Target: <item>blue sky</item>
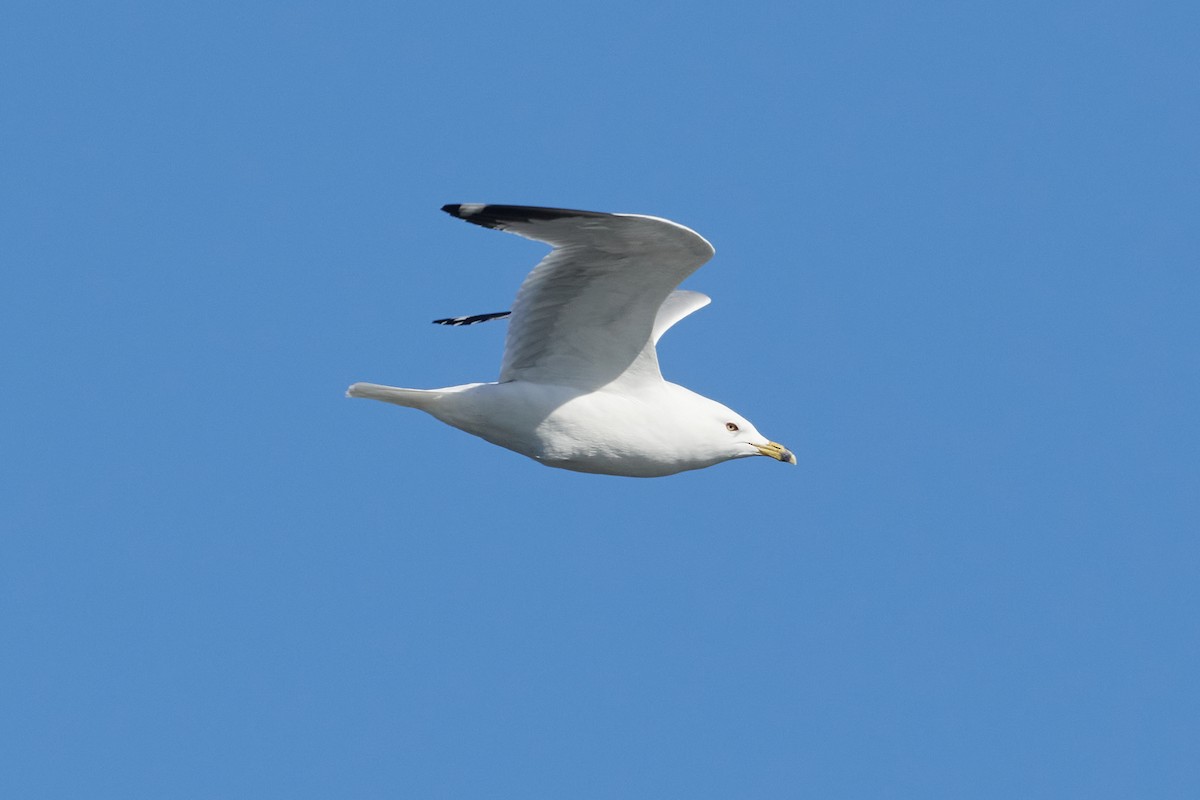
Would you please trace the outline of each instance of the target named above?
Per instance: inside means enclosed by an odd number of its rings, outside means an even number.
[[[0,28],[0,331],[4,339],[0,575],[0,795],[33,798],[559,798],[1196,797],[1200,792],[1199,356],[1200,91],[1194,54],[1200,14],[1183,3],[674,3],[202,4],[8,4]],[[505,323],[445,330],[429,319],[504,309],[543,247],[441,215],[450,201],[537,204],[662,215],[693,227],[717,246],[717,257],[686,283],[715,301],[668,333],[659,350],[666,376],[731,406],[799,455],[798,469],[757,458],[660,480],[620,479],[550,470],[412,412],[342,397],[355,379],[426,388],[495,377]]]

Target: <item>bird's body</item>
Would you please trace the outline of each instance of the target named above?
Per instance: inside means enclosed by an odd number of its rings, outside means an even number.
[[[711,411],[720,411],[721,420],[742,420],[737,414],[685,388],[665,381],[635,395],[603,389],[586,393],[577,388],[515,381],[504,383],[475,383],[429,391],[356,384],[350,394],[421,409],[443,422],[549,466],[585,472],[652,478],[713,465],[730,457],[706,445],[705,428],[714,426]],[[694,416],[680,409],[708,411],[697,426]],[[626,420],[627,424],[612,426],[615,420]],[[730,435],[721,422],[720,434]],[[747,447],[746,456],[759,454]],[[743,421],[746,430],[754,429]]]
[[[557,247],[526,279],[514,305],[499,382],[468,384],[432,390],[407,389],[362,383],[353,384],[347,394],[417,408],[452,426],[551,466],[584,472],[651,478],[701,468],[742,456],[761,455],[796,463],[789,450],[762,437],[747,420],[720,404],[661,378],[654,344],[677,321],[710,301],[702,294],[674,289],[680,281],[710,258],[713,248],[697,234],[675,223],[651,217],[514,206],[464,205],[443,207],[449,213],[485,226],[504,229]],[[504,314],[489,314],[443,321],[489,319]]]

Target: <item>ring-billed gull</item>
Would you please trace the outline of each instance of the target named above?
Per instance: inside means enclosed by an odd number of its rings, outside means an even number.
[[[725,406],[661,378],[655,346],[661,335],[678,321],[711,302],[708,296],[675,287],[714,255],[713,247],[693,230],[668,220],[649,216],[508,205],[463,204],[444,206],[442,210],[466,221],[550,244],[554,248],[525,279],[514,302],[498,382],[476,383],[426,390],[355,382],[347,396],[374,399],[424,411],[443,422],[552,467],[584,472],[639,477],[662,476],[709,466],[732,459],[760,455],[795,464],[797,459],[787,448],[762,436],[749,421]],[[503,316],[502,312],[438,321],[462,324]]]

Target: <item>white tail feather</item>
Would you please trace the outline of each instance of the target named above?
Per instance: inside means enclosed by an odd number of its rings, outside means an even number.
[[[372,399],[412,408],[425,409],[435,400],[444,393],[437,390],[426,390],[402,388],[376,384],[359,382],[351,385],[347,391],[347,397]]]

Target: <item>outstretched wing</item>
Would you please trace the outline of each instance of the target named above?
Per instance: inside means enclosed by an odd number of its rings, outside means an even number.
[[[555,249],[525,278],[514,303],[499,380],[523,380],[593,389],[616,381],[661,381],[654,343],[666,328],[703,304],[693,292],[682,296],[667,308],[670,318],[664,326],[655,325],[660,309],[678,284],[713,256],[713,247],[699,235],[682,225],[657,217],[519,206],[462,204],[442,207],[447,213],[473,223],[510,232],[552,245]]]

